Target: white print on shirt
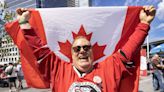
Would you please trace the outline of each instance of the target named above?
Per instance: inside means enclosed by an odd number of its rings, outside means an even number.
[[[68,91],[69,92],[101,92],[101,90],[96,84],[89,82],[74,82],[70,87]]]

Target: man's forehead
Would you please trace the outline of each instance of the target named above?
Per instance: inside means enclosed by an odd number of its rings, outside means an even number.
[[[159,55],[156,54],[152,57],[156,58],[159,58]]]
[[[154,55],[152,58],[152,60],[158,60],[160,58],[159,55]]]
[[[79,39],[75,39],[73,43],[73,47],[75,45],[91,45],[90,41],[89,41],[85,38],[77,38]]]

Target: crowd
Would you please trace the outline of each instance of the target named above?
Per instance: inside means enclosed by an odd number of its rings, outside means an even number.
[[[23,89],[22,82],[22,81],[24,78],[23,72],[21,66],[21,62],[16,63],[14,64],[13,62],[9,62],[7,66],[7,64],[3,64],[5,65],[1,66],[0,71],[0,86],[3,87],[9,87],[9,92],[13,91],[11,90],[15,91],[18,90]],[[16,85],[16,81],[18,81],[18,86]]]

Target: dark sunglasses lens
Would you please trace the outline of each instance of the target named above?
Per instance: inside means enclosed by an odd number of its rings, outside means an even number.
[[[84,51],[86,51],[90,50],[91,46],[86,46],[88,45],[84,46],[83,47]]]
[[[87,45],[83,46],[79,46],[73,47],[74,52],[79,52],[81,49],[82,47],[84,51],[89,51],[91,47],[89,44],[89,46]]]
[[[75,46],[77,47],[73,47],[74,52],[79,52],[81,48],[80,46]]]

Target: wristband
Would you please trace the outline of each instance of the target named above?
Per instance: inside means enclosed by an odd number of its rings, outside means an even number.
[[[23,21],[19,21],[20,26],[22,24],[30,23],[26,20],[21,20]]]

